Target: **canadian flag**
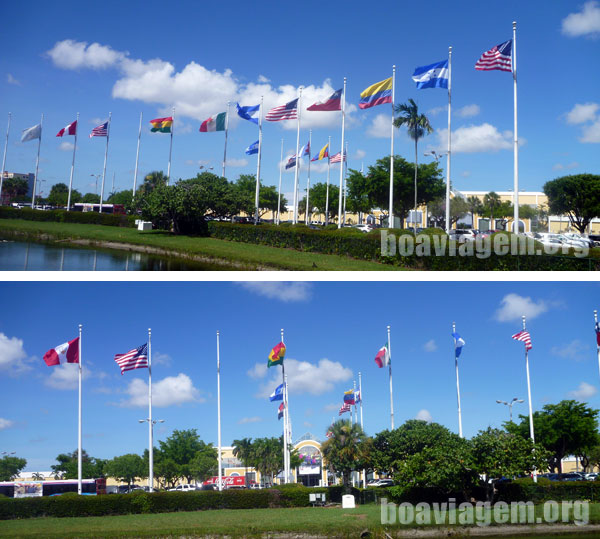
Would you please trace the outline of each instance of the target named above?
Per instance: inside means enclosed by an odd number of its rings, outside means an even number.
[[[77,124],[77,120],[72,123],[66,126],[57,133],[56,137],[61,137],[66,134],[69,135],[76,135]]]
[[[69,363],[79,363],[79,337],[75,339],[60,345],[46,352],[43,358],[45,362],[48,366],[52,366],[62,364],[66,362]]]

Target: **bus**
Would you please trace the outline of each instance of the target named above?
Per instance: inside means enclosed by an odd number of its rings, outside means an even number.
[[[78,492],[78,480],[56,480],[54,481],[22,481],[0,482],[0,494],[10,497],[20,498],[21,497],[30,497],[60,495],[69,492]],[[86,479],[82,480],[82,493],[88,495],[106,494],[106,478],[100,478],[98,479]]]
[[[102,214],[126,215],[126,212],[123,204],[108,204],[102,203]],[[92,203],[75,203],[73,206],[73,211],[92,212],[99,213],[100,209],[100,204]]]

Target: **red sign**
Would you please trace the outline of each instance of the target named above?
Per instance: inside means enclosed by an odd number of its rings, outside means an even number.
[[[225,476],[221,478],[221,480],[224,488],[239,487],[246,487],[245,478],[242,476]],[[214,484],[218,484],[219,477],[214,476],[204,482],[204,485]]]

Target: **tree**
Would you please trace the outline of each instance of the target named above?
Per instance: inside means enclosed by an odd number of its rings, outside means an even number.
[[[68,194],[69,190],[68,186],[64,183],[58,183],[53,185],[47,198],[49,204],[56,206],[66,206],[68,201]],[[76,190],[72,190],[71,195],[71,204],[81,201],[82,195]]]
[[[124,206],[124,207],[128,209],[132,207],[133,195],[131,190],[124,190],[113,193],[111,193],[107,200],[107,203],[114,204],[120,204]]]
[[[466,200],[468,206],[468,210],[471,214],[472,228],[475,229],[476,225],[474,219],[474,214],[481,214],[483,207],[483,205],[479,197],[475,196],[469,196]]]
[[[410,137],[415,141],[415,157],[414,180],[414,205],[415,213],[418,206],[417,199],[417,194],[418,188],[417,184],[418,164],[418,140],[424,136],[433,132],[433,129],[426,115],[424,114],[419,114],[418,107],[414,100],[410,99],[408,104],[401,104],[395,107],[395,112],[400,115],[394,119],[393,125],[396,127],[406,126]]]
[[[258,438],[253,442],[251,452],[251,461],[254,468],[258,470],[263,478],[270,477],[271,483],[273,482],[273,477],[277,475],[284,467],[283,456],[283,437],[278,438],[272,437],[270,438]]]
[[[138,188],[135,195],[143,195],[147,194],[151,192],[158,187],[167,185],[167,178],[165,174],[161,171],[153,171],[146,175],[142,184]]]
[[[441,198],[438,198],[427,205],[427,209],[437,226],[441,228],[445,228],[446,202],[445,197]],[[450,226],[455,223],[469,212],[469,203],[462,197],[455,197],[450,199]]]
[[[186,183],[196,185],[199,189],[206,209],[206,216],[214,218],[224,218],[228,219],[237,214],[243,210],[243,200],[240,195],[234,184],[229,182],[226,178],[218,176],[209,172],[205,172],[197,175],[194,179],[186,180]]]
[[[327,206],[327,183],[316,183],[311,187],[310,194],[310,198],[311,206],[317,209],[318,213],[325,215]],[[329,188],[329,202],[328,209],[329,217],[325,217],[327,222],[334,219],[338,212],[339,188],[337,185],[330,183]],[[282,208],[284,207],[282,203]]]
[[[135,482],[136,478],[140,478],[140,479],[148,477],[148,467],[146,467],[143,459],[140,455],[134,454],[127,454],[115,457],[112,459],[106,462],[105,472],[107,476],[113,477],[119,481],[127,484],[128,488]]]
[[[26,459],[10,456],[5,456],[0,459],[0,481],[11,481],[15,479],[20,473],[27,464]]]
[[[543,187],[544,192],[548,198],[548,204],[551,214],[558,215],[567,214],[571,225],[583,234],[593,218],[600,217],[600,175],[585,174],[560,177],[546,183]]]
[[[27,180],[22,178],[5,178],[2,183],[2,191],[4,195],[8,198],[7,203],[10,203],[14,199],[25,196],[29,189]]]
[[[69,454],[59,454],[56,458],[58,464],[50,466],[55,475],[60,474],[60,476],[66,479],[78,479],[78,451],[76,450]],[[104,477],[105,473],[104,468],[107,460],[90,457],[86,451],[82,449],[82,479],[92,479]]]
[[[32,479],[40,481],[44,479],[44,475],[42,473],[38,472],[34,472],[32,475]]]
[[[95,204],[99,204],[100,202],[100,196],[94,193],[87,193],[82,197],[81,202],[86,203]]]
[[[217,473],[218,467],[218,457],[217,450],[210,444],[205,444],[204,449],[199,450],[189,464],[189,469],[192,476],[196,481],[203,481],[215,475],[221,475]]]
[[[365,448],[365,444],[367,437],[358,423],[351,424],[349,420],[340,420],[333,423],[329,429],[332,434],[322,445],[321,450],[323,456],[331,470],[342,475],[343,485],[346,490],[349,490],[350,475],[353,470],[361,469],[363,464],[366,460]]]
[[[490,219],[489,226],[490,231],[494,222],[494,210],[500,205],[501,201],[500,196],[494,192],[490,192],[485,195],[483,203],[485,210],[489,211]]]
[[[160,441],[160,448],[159,452],[162,458],[165,462],[172,461],[177,467],[176,472],[179,477],[184,477],[190,483],[194,475],[190,469],[190,464],[198,452],[206,451],[206,445],[199,437],[196,429],[189,429],[185,430],[174,430],[172,434],[164,441]]]
[[[240,175],[234,186],[241,205],[241,210],[250,216],[255,216],[256,176],[246,174]],[[276,212],[278,205],[278,190],[273,186],[265,186],[261,181],[259,192],[259,218],[269,211]],[[285,207],[287,203],[282,194],[281,207]]]
[[[348,171],[347,186],[347,208],[350,212],[359,214],[360,217],[362,213],[370,213],[374,207],[372,197],[370,197],[370,187],[368,177],[359,171],[351,169]]]
[[[251,461],[253,456],[252,453],[252,438],[244,438],[239,440],[233,440],[233,455],[237,458],[242,461],[245,469],[245,476],[247,476],[247,471],[249,462]]]
[[[562,459],[568,455],[582,455],[600,443],[600,439],[597,431],[598,423],[597,417],[599,411],[574,400],[564,400],[559,403],[545,405],[541,411],[534,412],[533,417],[535,440],[551,453],[548,462],[550,469],[562,472]],[[529,417],[521,415],[519,424],[509,422],[504,425],[509,432],[520,435],[524,438],[529,438]]]

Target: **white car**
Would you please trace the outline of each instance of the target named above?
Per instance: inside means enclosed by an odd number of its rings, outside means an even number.
[[[353,228],[355,228],[363,232],[367,233],[371,231],[373,229],[369,226],[371,225],[363,224],[359,224],[357,225],[353,225]]]
[[[472,241],[476,239],[476,232],[471,229],[452,229],[448,232],[450,233],[450,238],[455,240],[459,242],[459,243],[463,243],[467,241]]]
[[[195,485],[185,484],[183,485],[179,485],[174,488],[168,489],[170,491],[186,492],[195,491],[198,489]]]
[[[565,233],[561,235],[568,241],[570,245],[581,247],[593,247],[593,241],[574,233]]]

